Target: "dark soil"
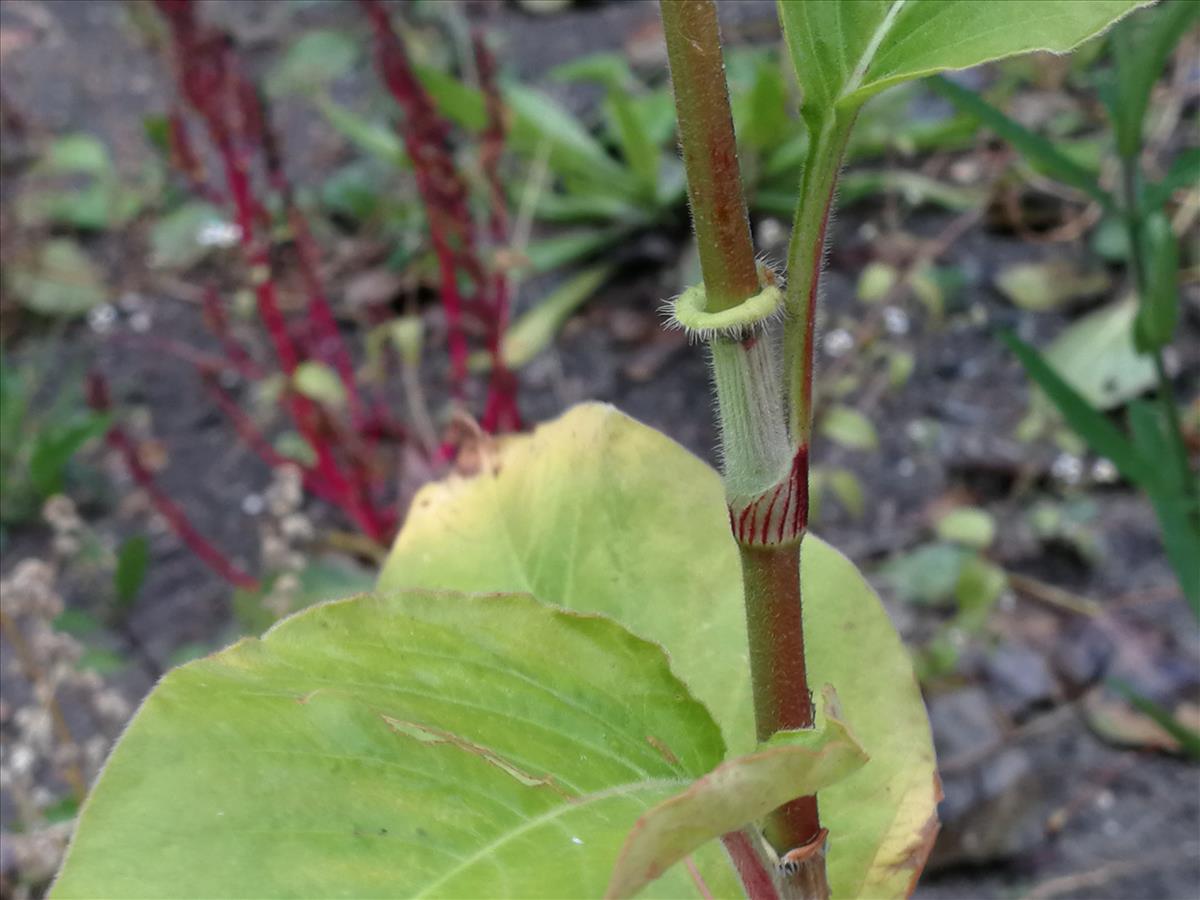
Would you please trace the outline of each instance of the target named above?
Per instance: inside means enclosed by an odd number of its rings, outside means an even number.
[[[991,555],[1006,567],[1113,606],[1122,636],[1178,664],[1169,686],[1175,696],[1200,684],[1200,636],[1173,586],[1150,508],[1121,486],[1092,489],[1095,532],[1105,551],[1091,563],[1029,537],[1025,514],[1036,499],[1078,493],[1052,477],[1053,446],[1020,444],[1012,435],[1027,408],[1028,382],[995,333],[1009,326],[1042,343],[1069,317],[1021,312],[990,288],[992,276],[1004,263],[1083,252],[1074,244],[1037,245],[975,224],[938,259],[967,273],[968,285],[939,325],[912,298],[898,302],[911,322],[907,332],[886,337],[915,354],[915,372],[902,390],[878,390],[867,372],[846,400],[875,423],[881,448],[865,453],[818,441],[814,464],[846,467],[861,479],[869,512],[857,520],[830,501],[816,529],[866,569],[929,538],[932,513],[948,500],[986,507],[998,520],[1000,538]],[[1200,892],[1200,785],[1196,768],[1174,757],[1102,743],[1087,727],[1078,697],[1055,672],[1050,699],[1010,716],[997,675],[982,662],[959,679],[931,689],[931,706],[973,685],[982,689],[974,698],[1001,725],[991,746],[968,735],[938,743],[943,763],[949,766],[947,846],[964,838],[957,824],[999,797],[1012,824],[993,852],[959,853],[925,876],[917,896],[936,898],[1048,897],[1191,898]],[[679,289],[680,234],[646,235],[628,252],[639,260],[569,323],[555,346],[522,372],[521,411],[530,422],[543,421],[580,399],[605,399],[713,461],[715,436],[703,354],[677,340],[653,335],[659,302]],[[113,3],[25,0],[0,6],[0,28],[29,35],[29,44],[4,59],[4,90],[36,129],[51,133],[85,130],[105,136],[129,172],[147,155],[141,117],[164,108],[165,79]],[[131,350],[79,324],[60,343],[64,364],[101,364],[122,401],[149,409],[155,435],[170,451],[161,482],[211,540],[251,567],[258,553],[257,523],[242,511],[246,497],[263,492],[271,474],[230,432],[190,371],[158,354]],[[218,646],[233,635],[229,588],[168,534],[157,534],[146,588],[114,639],[133,662],[120,681],[136,700],[183,645]],[[558,15],[532,16],[508,4],[471,3],[468,12],[504,36],[501,58],[527,80],[586,52],[644,46],[657,18],[655,3],[583,3]],[[839,328],[861,336],[875,313],[853,297],[858,272],[875,254],[875,235],[937,236],[953,222],[952,213],[903,211],[899,223],[889,202],[844,208],[835,222],[822,325],[826,336]],[[135,236],[108,235],[98,241],[117,298],[135,293],[148,300],[155,334],[203,347],[210,343],[196,304],[148,273]],[[356,10],[344,4],[315,4],[292,15],[282,4],[225,0],[211,5],[211,13],[233,23],[252,60],[262,64],[307,23],[353,22]],[[1019,595],[997,614],[988,644],[1029,646],[1046,661],[1095,637],[1079,617]],[[318,180],[330,138],[299,109],[284,109],[289,158],[299,180]],[[772,3],[726,4],[729,35],[748,40],[768,39],[774,26]],[[1195,304],[1186,309],[1179,387],[1194,397],[1200,372],[1200,325]],[[3,569],[26,555],[45,555],[48,535],[36,526],[11,533]],[[101,530],[127,535],[142,524],[113,505],[89,519]],[[906,637],[928,633],[928,614],[897,603],[889,606]],[[1122,652],[1109,669],[1157,684],[1155,668]],[[821,355],[822,376],[846,374],[845,360]],[[917,441],[911,423],[936,424],[937,440]],[[69,602],[87,606],[87,590],[76,584]]]

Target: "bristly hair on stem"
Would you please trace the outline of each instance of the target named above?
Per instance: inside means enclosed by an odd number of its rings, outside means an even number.
[[[660,0],[689,195],[702,268],[704,310],[694,309],[685,326],[755,318],[755,328],[717,328],[709,335],[722,436],[725,482],[731,529],[740,549],[757,735],[761,742],[779,731],[813,727],[813,710],[806,672],[800,574],[800,545],[808,524],[808,434],[789,433],[785,419],[787,406],[778,383],[778,359],[758,328],[757,312],[778,289],[760,274],[755,261],[738,162],[714,0]],[[815,796],[794,799],[768,816],[764,834],[778,854],[801,862],[777,873],[787,887],[803,886],[810,896],[827,896],[822,836]],[[756,869],[738,865],[748,890]],[[728,836],[727,847],[740,848],[737,838]]]

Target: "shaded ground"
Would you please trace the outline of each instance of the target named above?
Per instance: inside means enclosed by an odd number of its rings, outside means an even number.
[[[817,530],[867,569],[922,542],[947,499],[985,507],[1000,524],[992,557],[1007,568],[1104,603],[1102,622],[1090,620],[1019,591],[1004,598],[984,643],[999,650],[965,659],[957,676],[932,685],[930,699],[948,796],[941,868],[925,877],[917,896],[947,898],[1038,897],[1186,898],[1200,885],[1200,800],[1196,769],[1176,759],[1101,743],[1085,725],[1082,697],[1103,672],[1122,674],[1172,697],[1200,688],[1200,639],[1173,585],[1151,512],[1139,498],[1119,486],[1092,489],[1093,530],[1104,551],[1091,562],[1031,536],[1026,515],[1034,501],[1076,493],[1053,476],[1054,447],[1018,443],[1012,434],[1026,412],[1027,382],[994,333],[1009,326],[1040,342],[1058,330],[1067,316],[1023,314],[990,288],[993,274],[1008,262],[1082,252],[1075,244],[1037,245],[974,223],[939,258],[969,274],[961,299],[939,326],[910,298],[894,302],[908,325],[887,339],[913,353],[917,366],[902,391],[883,390],[865,373],[847,400],[875,423],[881,446],[875,451],[849,450],[825,440],[816,445],[815,464],[845,467],[858,475],[869,503],[861,519],[829,502]],[[658,303],[678,289],[680,234],[650,235],[626,251],[637,261],[568,324],[556,345],[522,372],[521,410],[530,421],[542,421],[579,399],[605,399],[712,460],[714,435],[703,355],[671,338],[654,337]],[[51,133],[84,129],[105,135],[126,167],[145,155],[141,116],[162,109],[161,71],[130,33],[116,4],[23,1],[0,8],[0,25],[29,36],[29,44],[5,58],[5,91],[36,127]],[[270,472],[231,436],[190,372],[164,358],[106,341],[81,324],[64,335],[61,352],[69,363],[101,362],[125,402],[146,406],[171,459],[160,480],[213,541],[251,562],[258,552],[257,521],[241,511],[266,488]],[[168,535],[158,534],[146,586],[115,642],[133,663],[116,677],[135,700],[182,645],[217,646],[232,635],[228,588]],[[507,59],[525,79],[591,50],[624,48],[653,30],[655,7],[649,3],[597,3],[554,16],[531,17],[507,5],[473,4],[470,12],[505,34]],[[860,345],[878,329],[879,314],[853,298],[858,273],[895,232],[932,241],[958,227],[953,213],[904,211],[898,224],[893,203],[879,200],[844,209],[835,223],[822,333],[847,332]],[[195,301],[144,270],[144,247],[132,249],[109,236],[98,243],[114,287],[114,298],[138,296],[148,300],[155,333],[203,346],[208,342]],[[276,4],[221,3],[213,11],[236,22],[254,60],[265,60],[300,21],[340,21],[354,12],[320,3],[293,19]],[[328,158],[327,137],[297,110],[285,110],[289,143],[318,166]],[[771,34],[772,4],[742,3],[730,5],[730,34],[753,39]],[[1200,326],[1194,301],[1185,311],[1181,388],[1194,397],[1200,358]],[[3,564],[45,552],[47,534],[34,527],[13,534]],[[920,637],[930,630],[930,614],[895,602],[889,606],[905,636]],[[95,516],[99,528],[127,534],[137,523],[115,504]],[[825,341],[820,376],[832,380],[848,368]],[[70,602],[87,606],[87,585],[74,585]],[[1041,684],[1021,679],[1040,664],[1047,675]],[[302,156],[290,158],[298,173],[306,171]]]

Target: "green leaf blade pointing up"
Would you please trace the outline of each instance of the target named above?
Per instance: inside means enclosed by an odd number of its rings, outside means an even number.
[[[981,63],[1036,50],[1066,52],[1149,0],[938,0],[858,0],[852,3],[779,0],[779,15],[805,97],[805,109],[831,110],[835,107],[853,108],[887,86],[942,71],[967,68]]]

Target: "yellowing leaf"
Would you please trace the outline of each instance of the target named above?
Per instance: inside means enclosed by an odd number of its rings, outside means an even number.
[[[714,470],[666,437],[604,405],[586,403],[526,436],[505,439],[485,448],[480,473],[425,486],[414,499],[408,520],[380,576],[383,590],[415,585],[467,591],[519,590],[567,607],[612,615],[637,634],[662,644],[669,651],[674,669],[715,716],[733,753],[749,753],[755,748],[739,559],[729,528],[721,479]],[[848,724],[871,759],[859,771],[820,792],[822,822],[830,831],[829,867],[834,897],[903,897],[922,866],[936,830],[937,781],[927,719],[909,659],[877,597],[850,561],[811,535],[805,541],[801,568],[810,683],[835,686]]]
[[[417,591],[317,605],[278,624],[262,640],[247,639],[222,652],[170,672],[140,708],[84,806],[74,841],[51,894],[55,897],[423,897],[600,896],[631,825],[722,761],[723,745],[715,722],[671,672],[664,653],[610,620],[549,607],[526,596],[469,596]],[[695,891],[688,873],[680,866],[654,886],[648,895],[675,898]],[[710,863],[721,863],[717,846],[706,863],[725,896],[734,884]]]

